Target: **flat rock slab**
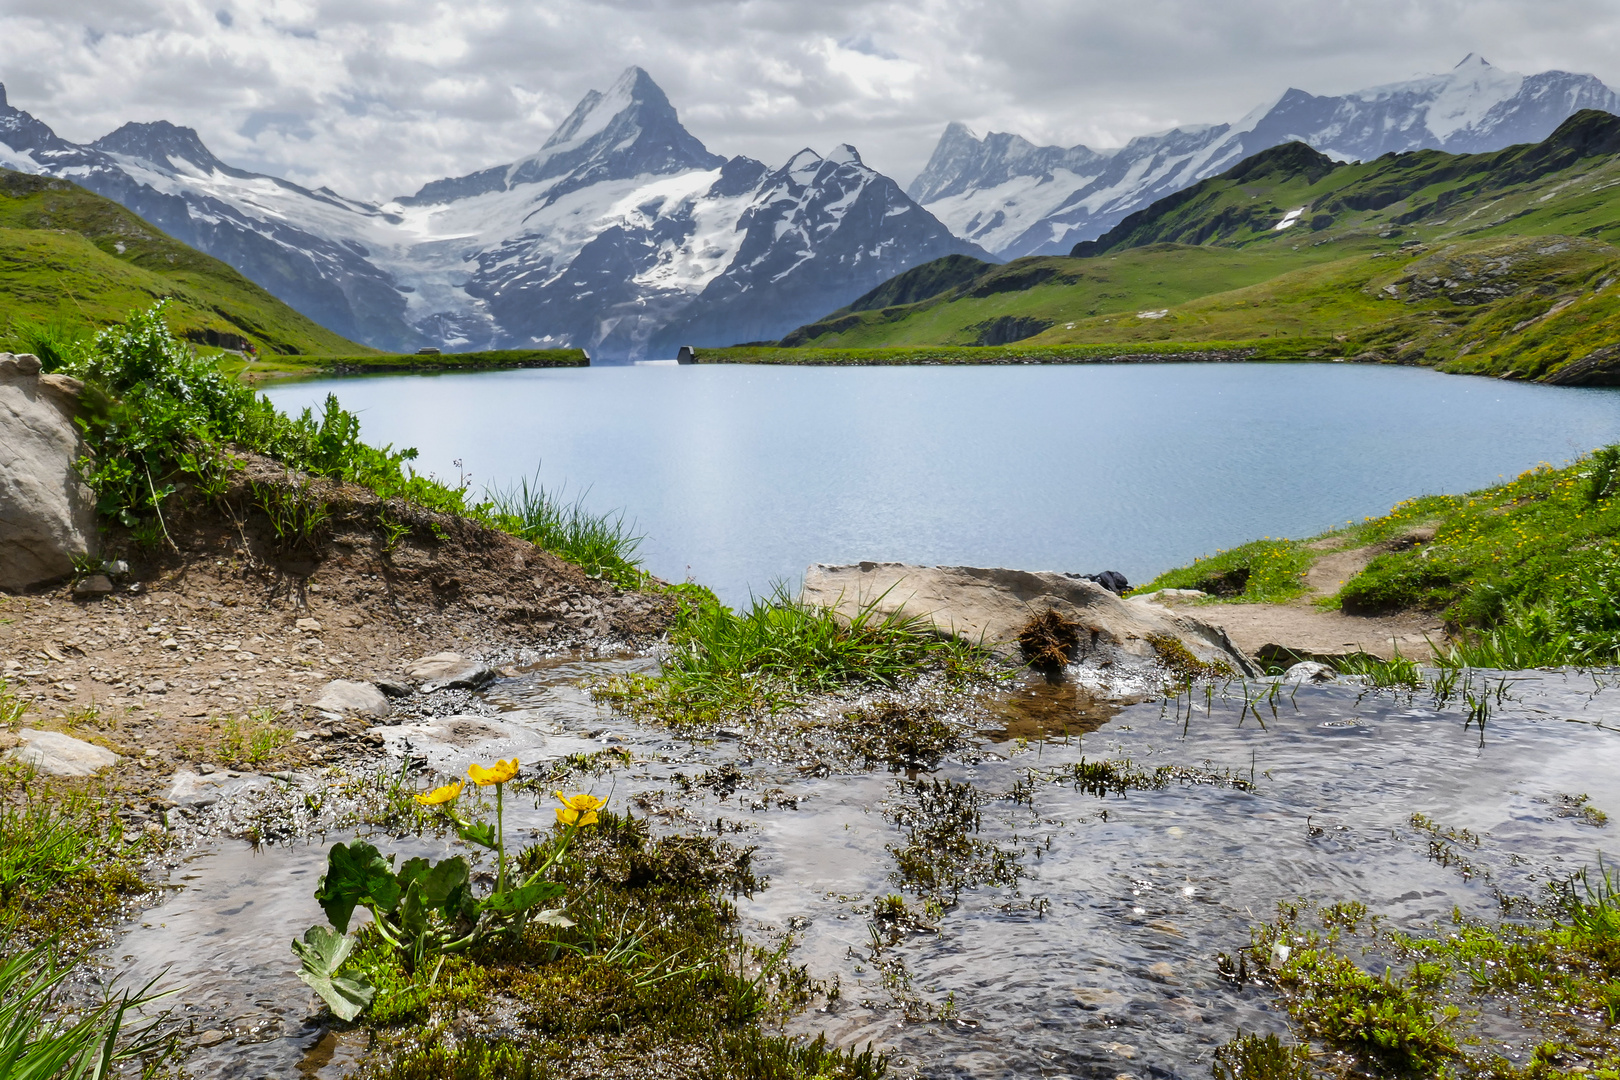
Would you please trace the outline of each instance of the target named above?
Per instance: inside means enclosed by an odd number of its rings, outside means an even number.
[[[7,753],[7,759],[31,765],[40,772],[48,775],[78,777],[95,775],[99,770],[116,765],[119,756],[107,748],[57,732],[24,728],[18,733],[23,743]]]
[[[358,715],[385,718],[391,714],[392,706],[388,698],[380,688],[369,682],[341,680],[334,680],[324,685],[319,695],[311,704],[316,710],[341,716]]]
[[[1052,609],[1075,621],[1090,634],[1090,643],[1082,641],[1080,664],[1096,671],[1118,666],[1106,681],[1124,684],[1144,675],[1164,674],[1151,638],[1175,638],[1198,662],[1226,664],[1234,673],[1254,675],[1250,662],[1217,627],[1157,604],[1125,601],[1101,586],[1074,574],[971,567],[928,567],[897,563],[864,562],[845,566],[814,564],[807,569],[801,597],[805,602],[834,609],[848,619],[869,606],[881,617],[892,613],[929,620],[936,629],[1006,656],[1018,655],[1018,635],[1030,619]],[[1141,689],[1120,685],[1122,691],[1135,692]]]
[[[469,660],[457,653],[445,652],[414,660],[407,670],[408,678],[421,683],[422,692],[431,692],[438,689],[478,689],[495,679],[498,673],[494,667],[482,662]]]

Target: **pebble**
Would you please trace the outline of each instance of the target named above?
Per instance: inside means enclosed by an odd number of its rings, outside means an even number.
[[[317,620],[313,618],[300,618],[295,621],[295,628],[301,631],[316,633],[322,632],[322,624]]]
[[[198,1046],[206,1048],[213,1047],[225,1041],[229,1037],[226,1033],[218,1029],[209,1029],[201,1034],[198,1039]]]
[[[73,587],[73,595],[78,598],[97,598],[111,594],[115,590],[112,581],[104,574],[95,574],[76,582]]]

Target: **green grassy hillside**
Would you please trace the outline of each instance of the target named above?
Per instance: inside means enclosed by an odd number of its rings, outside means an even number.
[[[122,322],[130,311],[149,307],[156,299],[170,298],[166,313],[176,333],[203,344],[236,346],[249,341],[263,353],[369,354],[374,351],[339,336],[293,310],[232,268],[167,236],[121,206],[64,180],[0,169],[0,336],[0,347],[25,348],[31,333],[45,327],[58,336],[84,336],[104,326]]]
[[[845,311],[798,330],[784,342],[823,350],[1007,344],[1033,349],[1084,345],[1298,340],[1302,353],[1326,351],[1345,358],[1434,365],[1450,370],[1593,384],[1620,380],[1620,302],[1610,292],[1620,270],[1620,138],[1620,118],[1589,111],[1574,116],[1544,142],[1476,156],[1427,151],[1341,165],[1298,143],[1275,148],[1127,218],[1108,235],[1077,247],[1078,257],[1019,259],[920,301],[864,311]]]

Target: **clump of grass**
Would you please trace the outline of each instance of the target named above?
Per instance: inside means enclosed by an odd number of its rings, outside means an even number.
[[[21,793],[0,803],[0,921],[39,937],[88,928],[117,909],[127,897],[145,890],[136,868],[144,854],[141,845],[125,845],[122,826],[117,817],[106,814],[103,801],[86,792],[37,790],[31,782],[20,785]]]
[[[88,344],[87,335],[83,327],[75,326],[56,320],[38,321],[14,318],[9,325],[8,332],[10,351],[30,353],[39,358],[43,372],[53,372],[72,366],[82,357]]]
[[[623,512],[596,515],[585,506],[583,493],[571,503],[564,500],[562,493],[549,491],[537,481],[522,480],[511,488],[491,488],[485,493],[490,515],[502,528],[581,567],[589,574],[609,581],[622,588],[638,588],[648,579],[635,553],[644,537],[626,524]]]
[[[676,586],[677,612],[670,631],[670,649],[658,676],[607,680],[592,689],[597,698],[673,724],[713,723],[725,716],[759,711],[772,712],[812,695],[868,687],[894,688],[931,670],[942,670],[957,678],[967,678],[985,669],[979,652],[955,639],[941,638],[925,620],[895,613],[880,615],[874,602],[846,618],[829,609],[803,603],[778,586],[767,599],[755,598],[748,610],[736,612],[720,604],[705,588]]]
[[[275,760],[294,740],[293,729],[277,723],[275,711],[269,708],[261,708],[251,713],[245,718],[227,717],[223,720],[221,735],[216,754],[222,764],[247,768],[258,768]]]
[[[1230,678],[1233,674],[1231,667],[1223,659],[1207,662],[1199,660],[1180,639],[1172,635],[1150,635],[1147,640],[1166,669],[1178,677],[1189,680],[1203,678]]]
[[[30,707],[28,702],[17,694],[6,680],[0,678],[0,727],[14,729],[21,726],[22,717],[26,714]]]
[[[1398,652],[1389,661],[1363,651],[1335,660],[1335,666],[1340,673],[1361,677],[1374,686],[1382,688],[1420,688],[1426,684],[1421,669],[1415,660],[1400,656]]]
[[[107,997],[86,1010],[68,1011],[61,1000],[74,967],[61,959],[49,942],[16,951],[14,935],[8,931],[0,941],[0,1059],[7,1077],[23,1080],[52,1078],[84,1080],[122,1074],[123,1063],[140,1061],[143,1075],[149,1076],[176,1051],[177,1039],[158,1033],[165,1021],[160,1017],[135,1026],[129,1022],[131,1014],[166,995],[153,992],[153,983],[136,992]]]
[[[1132,592],[1142,593],[1165,589],[1197,589],[1225,599],[1249,602],[1281,602],[1303,594],[1305,590],[1304,575],[1312,560],[1311,554],[1297,541],[1267,538],[1201,558],[1189,565],[1168,571]]]
[[[1009,887],[1017,885],[1026,872],[1020,861],[1020,853],[980,838],[981,808],[987,797],[971,784],[945,780],[897,782],[901,801],[886,808],[885,813],[906,832],[906,844],[888,847],[896,866],[895,881],[903,887],[941,902],[954,902],[964,888],[987,884]]]

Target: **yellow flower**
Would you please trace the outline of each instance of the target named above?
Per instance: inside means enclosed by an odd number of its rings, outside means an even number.
[[[418,803],[425,806],[441,805],[452,801],[458,797],[464,786],[462,782],[458,781],[438,788],[425,794],[418,794],[414,796]]]
[[[519,760],[515,757],[509,761],[497,761],[494,765],[486,768],[475,763],[469,765],[469,778],[480,786],[486,786],[503,784],[513,779],[519,771]]]
[[[597,823],[598,815],[596,811],[605,806],[606,801],[585,793],[565,797],[560,791],[553,794],[565,805],[556,809],[557,818],[562,824],[583,826]]]

